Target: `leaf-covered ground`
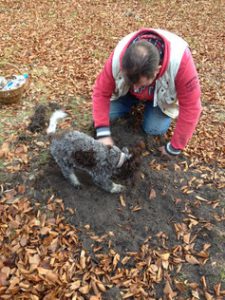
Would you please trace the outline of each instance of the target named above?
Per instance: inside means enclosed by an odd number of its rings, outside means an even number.
[[[0,68],[1,74],[18,72],[16,68],[31,75],[30,89],[18,105],[0,106],[0,180],[1,184],[0,213],[0,299],[99,299],[225,299],[225,260],[224,253],[225,239],[224,220],[225,165],[224,104],[224,14],[225,4],[221,1],[99,1],[15,1],[5,0],[0,2]],[[138,124],[126,125],[122,121],[114,125],[113,130],[118,145],[133,147],[138,143],[142,146],[143,154],[140,168],[133,180],[123,180],[128,188],[122,195],[109,195],[103,192],[84,179],[84,188],[77,192],[65,181],[49,155],[47,138],[44,131],[34,132],[28,130],[36,105],[41,104],[49,109],[49,103],[55,102],[69,112],[71,116],[60,126],[76,128],[87,131],[91,121],[91,91],[95,78],[108,55],[122,36],[141,27],[162,27],[183,36],[189,43],[199,72],[202,90],[203,113],[194,137],[182,156],[174,162],[162,162],[155,149],[160,140],[147,139],[138,130]],[[46,125],[44,120],[40,120],[42,127]]]

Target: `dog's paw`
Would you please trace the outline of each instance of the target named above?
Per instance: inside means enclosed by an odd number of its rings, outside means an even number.
[[[119,193],[124,191],[125,190],[125,186],[118,184],[113,183],[112,188],[110,192],[113,193]]]
[[[69,177],[69,180],[72,185],[77,189],[79,189],[81,185],[78,179],[74,173],[71,173]]]
[[[72,186],[77,190],[81,190],[82,188],[81,184],[77,184]]]

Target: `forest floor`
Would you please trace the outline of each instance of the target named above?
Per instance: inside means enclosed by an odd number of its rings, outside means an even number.
[[[26,72],[30,74],[30,87],[19,103],[0,107],[0,279],[0,299],[79,299],[102,300],[137,299],[225,299],[225,293],[225,177],[224,48],[224,3],[212,1],[122,1],[43,1],[7,1],[0,1],[1,28],[0,55],[0,70],[3,75],[9,72]],[[112,124],[113,137],[118,146],[132,149],[141,145],[142,153],[139,169],[127,179],[114,179],[126,186],[126,191],[118,195],[109,194],[96,187],[86,175],[80,174],[82,185],[81,190],[75,190],[64,178],[49,152],[49,141],[45,131],[50,113],[56,106],[65,109],[70,116],[59,124],[61,128],[78,129],[91,134],[91,91],[95,80],[109,54],[121,37],[142,27],[165,28],[183,37],[189,42],[197,67],[201,84],[203,112],[194,136],[183,153],[174,160],[164,161],[156,149],[171,137],[175,122],[164,139],[148,137],[140,130],[141,110],[134,111],[129,117]],[[38,118],[34,118],[38,106],[44,113]]]

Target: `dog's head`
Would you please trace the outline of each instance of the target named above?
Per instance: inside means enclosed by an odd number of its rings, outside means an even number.
[[[126,161],[130,159],[132,155],[130,154],[128,149],[124,147],[122,150],[118,148],[118,147],[114,145],[115,146],[110,146],[108,147],[109,151],[109,157],[112,164],[112,167],[115,169],[121,168]]]
[[[129,178],[132,179],[134,178],[135,174],[139,168],[140,166],[141,161],[141,157],[142,149],[137,147],[134,147],[128,150],[127,148],[122,148],[121,159],[123,162],[121,166],[122,167],[115,168],[113,174],[117,177],[115,178],[124,180]],[[123,159],[124,156],[124,160]]]

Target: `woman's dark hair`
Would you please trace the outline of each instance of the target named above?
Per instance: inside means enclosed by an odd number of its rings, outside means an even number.
[[[132,83],[137,83],[141,77],[153,78],[156,70],[159,65],[160,59],[159,52],[155,46],[149,42],[145,40],[141,40],[134,43],[129,46],[126,51],[122,59],[122,69],[126,78]]]

